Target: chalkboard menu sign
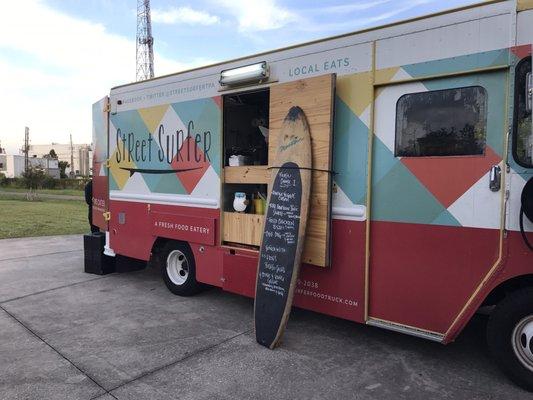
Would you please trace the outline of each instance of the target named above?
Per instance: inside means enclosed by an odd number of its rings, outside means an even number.
[[[297,252],[300,239],[299,233],[302,203],[302,182],[300,170],[297,164],[292,162],[287,162],[280,167],[273,183],[266,218],[260,256],[256,292],[255,315],[256,338],[259,343],[267,347],[272,347],[280,330],[284,314],[290,311],[287,307],[287,302],[292,295],[291,286],[295,265],[300,262]]]

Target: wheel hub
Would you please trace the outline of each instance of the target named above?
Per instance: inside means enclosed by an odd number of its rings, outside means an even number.
[[[517,357],[522,364],[524,366],[533,372],[533,315],[530,315],[521,320],[516,326],[513,332],[512,339],[513,349]]]
[[[176,285],[183,285],[187,280],[189,274],[188,261],[185,255],[182,251],[178,250],[174,250],[169,253],[167,258],[166,267],[168,276],[172,282]]]

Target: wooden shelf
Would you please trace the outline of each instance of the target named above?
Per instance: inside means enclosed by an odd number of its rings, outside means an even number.
[[[268,166],[249,166],[229,167],[229,166],[224,168],[224,179],[225,183],[242,184],[268,184],[270,179],[270,171],[268,170]]]
[[[255,246],[260,246],[263,231],[264,215],[229,212],[224,212],[223,231],[223,240],[227,242]]]

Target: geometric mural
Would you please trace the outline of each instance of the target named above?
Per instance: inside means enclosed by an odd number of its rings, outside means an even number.
[[[107,142],[106,137],[107,133],[106,120],[107,115],[104,111],[104,108],[107,103],[107,97],[92,105],[92,141],[94,145],[93,152],[93,176],[106,176],[107,171],[105,167],[105,162],[107,159]]]
[[[492,166],[501,164],[506,133],[505,115],[506,87],[506,72],[488,72],[459,77],[439,79],[389,86],[377,91],[376,108],[376,129],[374,140],[372,189],[373,193],[372,212],[372,220],[452,226],[464,226],[484,228],[499,228],[501,211],[501,193],[495,194],[489,190],[488,174]],[[425,157],[399,157],[394,154],[396,127],[396,103],[403,94],[472,86],[481,86],[487,91],[486,143],[483,155],[467,156]],[[403,68],[403,73],[412,72],[417,68]],[[432,68],[432,63],[426,63],[426,71]],[[439,67],[446,67],[445,62],[439,60]],[[488,60],[496,59],[499,63],[501,59],[492,55]],[[477,195],[477,202],[472,202]],[[453,67],[457,67],[456,61]]]
[[[212,98],[207,98],[178,103],[121,112],[110,116],[110,189],[138,194],[175,194],[190,195],[197,189],[212,187],[208,192],[218,192],[220,181],[221,113],[220,102]],[[203,196],[211,194],[204,191]]]
[[[495,225],[494,210],[500,210],[500,197],[488,192],[488,172],[493,165],[502,164],[506,124],[504,109],[506,90],[505,72],[496,71],[448,78],[414,81],[413,92],[429,91],[457,87],[483,86],[487,93],[487,134],[484,154],[479,156],[418,158],[414,157],[398,157],[394,156],[396,96],[381,96],[384,90],[402,91],[402,84],[387,86],[376,91],[376,131],[373,136],[372,189],[373,193],[372,220],[456,226],[491,227]],[[110,189],[127,193],[191,194],[200,197],[218,198],[220,194],[221,142],[221,96],[201,99],[117,113],[110,116]],[[333,206],[345,208],[367,206],[368,142],[373,95],[372,76],[370,71],[337,77],[335,105],[333,160],[334,181]],[[518,48],[498,50],[376,71],[376,79],[381,85],[398,80],[493,67],[512,63],[527,50]],[[479,205],[479,198],[483,198],[483,206]]]

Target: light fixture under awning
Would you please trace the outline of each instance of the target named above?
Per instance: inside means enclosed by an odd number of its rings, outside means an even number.
[[[222,71],[219,83],[224,86],[228,86],[246,83],[262,81],[269,78],[269,69],[267,63],[264,61],[259,63]]]

